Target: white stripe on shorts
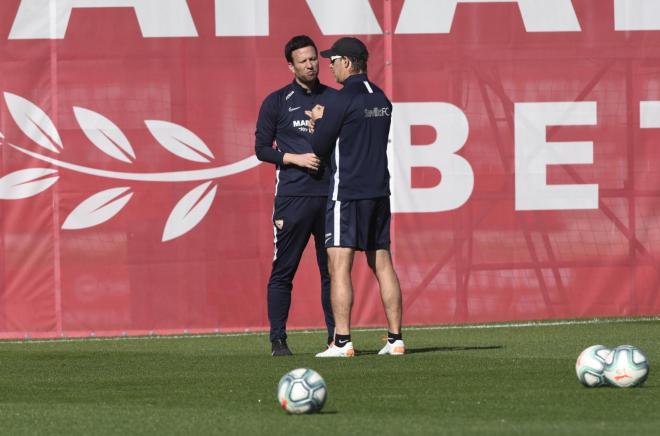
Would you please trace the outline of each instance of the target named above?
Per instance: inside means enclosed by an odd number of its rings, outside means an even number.
[[[340,172],[339,163],[339,152],[340,154],[339,145],[339,137],[336,141],[335,152],[335,162],[336,170],[334,176],[334,182],[332,200],[336,201],[338,197],[339,179],[339,170]]]
[[[333,212],[333,246],[340,246],[340,219],[341,205],[341,201],[335,201]]]

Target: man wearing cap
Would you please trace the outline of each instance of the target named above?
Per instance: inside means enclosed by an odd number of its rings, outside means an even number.
[[[390,225],[389,176],[387,158],[388,138],[391,120],[392,105],[381,89],[367,79],[368,50],[358,38],[346,37],[336,41],[330,49],[321,52],[321,56],[330,59],[330,67],[336,79],[343,87],[326,105],[318,104],[308,113],[313,130],[312,147],[317,156],[330,156],[332,172],[326,215],[326,242],[331,280],[331,300],[336,326],[333,344],[316,357],[351,357],[355,355],[350,333],[350,321],[353,298],[351,272],[355,251],[365,251],[369,266],[377,277],[388,326],[388,341],[378,354],[385,355],[404,355],[405,348],[401,333],[402,301],[400,285],[392,263],[390,251]]]
[[[270,323],[271,355],[276,356],[292,355],[287,343],[286,324],[291,303],[292,282],[302,255],[311,235],[314,235],[317,261],[321,277],[321,298],[328,335],[328,344],[332,341],[334,323],[330,301],[330,282],[326,250],[324,245],[325,217],[330,171],[328,162],[320,159],[313,153],[310,141],[312,136],[305,112],[318,103],[323,104],[328,97],[337,91],[320,83],[318,79],[318,61],[316,45],[307,35],[294,36],[286,45],[284,54],[294,78],[291,83],[272,93],[262,103],[256,128],[255,152],[259,160],[276,164],[276,175],[273,226],[275,248],[267,291],[268,314]]]

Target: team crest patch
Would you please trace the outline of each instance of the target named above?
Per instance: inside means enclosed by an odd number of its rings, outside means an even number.
[[[282,230],[284,223],[283,219],[278,219],[274,221],[274,223],[278,230]]]

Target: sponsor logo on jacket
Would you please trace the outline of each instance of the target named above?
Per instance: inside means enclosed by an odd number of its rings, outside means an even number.
[[[374,107],[373,109],[364,109],[364,117],[366,118],[381,117],[388,117],[391,115],[391,111],[389,107],[385,107],[381,108]]]

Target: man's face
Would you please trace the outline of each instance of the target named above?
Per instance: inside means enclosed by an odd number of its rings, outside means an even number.
[[[291,53],[293,62],[289,63],[289,68],[294,74],[297,80],[305,84],[313,83],[318,78],[318,60],[316,50],[311,45],[306,47],[300,48],[295,50]]]
[[[348,76],[348,66],[347,68],[348,61],[346,58],[339,56],[332,56],[330,59],[330,67],[331,71],[335,77],[335,78],[338,83],[342,83]]]

